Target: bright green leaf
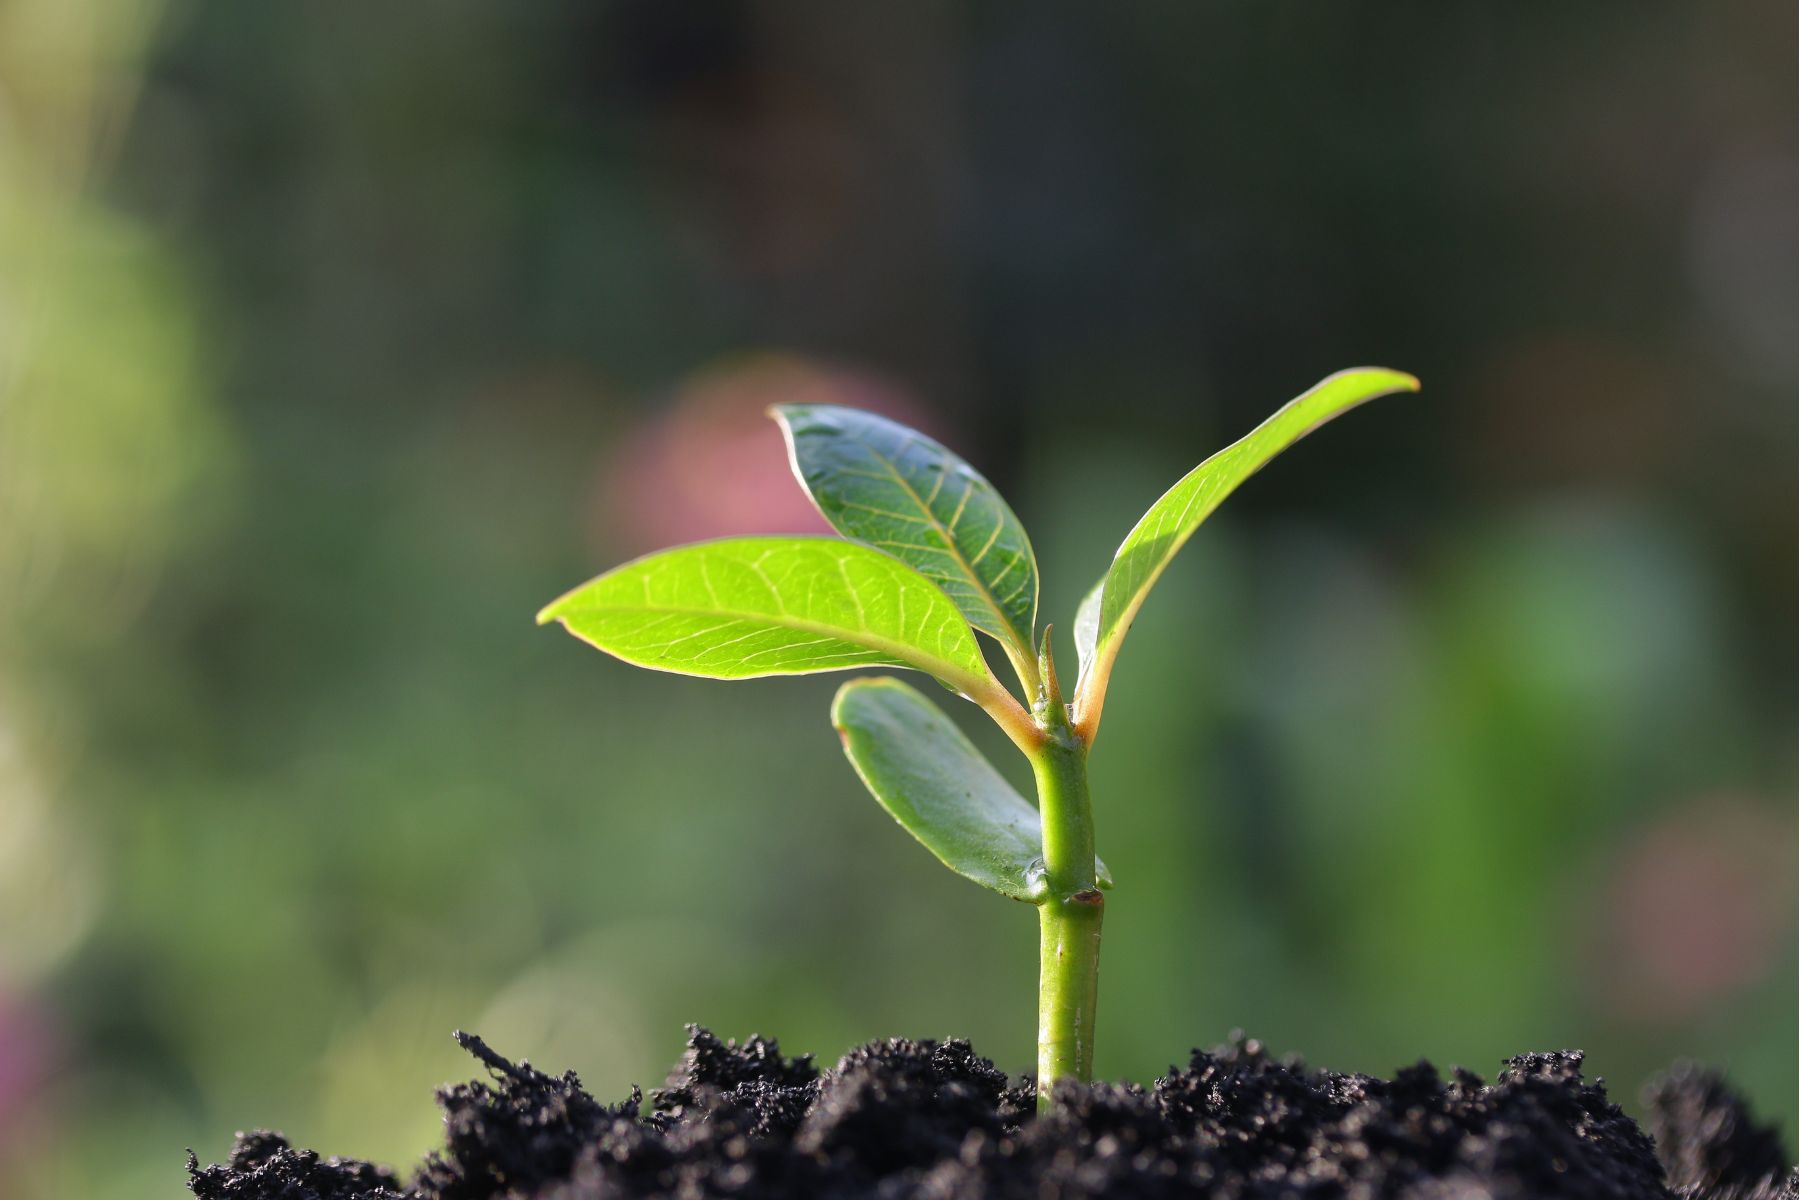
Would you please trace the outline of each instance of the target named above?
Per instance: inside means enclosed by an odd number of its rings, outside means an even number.
[[[909,832],[951,870],[986,887],[1021,901],[1035,901],[1043,895],[1041,830],[1038,811],[1009,784],[942,711],[912,687],[892,678],[852,679],[839,689],[831,713],[851,763],[877,801]],[[1103,886],[1111,887],[1111,876],[1095,861]]]
[[[955,690],[978,696],[995,688],[970,628],[941,589],[899,560],[863,545],[820,537],[755,537],[702,543],[653,554],[622,566],[578,587],[540,612],[539,623],[558,619],[575,636],[625,661],[656,670],[724,679],[818,672],[866,666],[910,666],[933,675]]]
[[[1037,567],[1027,535],[1014,513],[986,479],[942,445],[891,420],[861,410],[827,405],[779,405],[772,410],[786,437],[795,473],[826,518],[840,533],[895,555],[927,576],[947,593],[971,625],[1031,659],[1038,588]]]
[[[1373,398],[1398,392],[1419,390],[1419,381],[1407,374],[1380,368],[1363,368],[1337,372],[1286,405],[1245,437],[1212,456],[1179,481],[1152,506],[1120,546],[1104,581],[1090,667],[1077,691],[1078,721],[1091,735],[1120,644],[1153,584],[1199,525],[1233,490],[1279,453],[1328,420]]]

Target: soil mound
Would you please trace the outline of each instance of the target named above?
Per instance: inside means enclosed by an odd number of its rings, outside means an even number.
[[[1511,1058],[1492,1084],[1459,1069],[1447,1080],[1424,1061],[1388,1080],[1311,1069],[1242,1038],[1211,1052],[1200,1051],[1149,1088],[1101,1083],[1071,1089],[1060,1112],[1037,1119],[1031,1083],[1016,1085],[962,1040],[870,1042],[823,1072],[806,1056],[784,1058],[774,1040],[725,1041],[691,1026],[687,1050],[663,1089],[606,1106],[588,1095],[573,1072],[554,1077],[502,1058],[471,1034],[456,1037],[491,1072],[491,1080],[440,1088],[447,1140],[407,1184],[377,1165],[297,1151],[276,1133],[240,1134],[227,1164],[203,1167],[189,1154],[190,1188],[199,1200],[560,1200],[855,1197],[870,1200],[1028,1200],[1094,1198],[1501,1200],[1565,1197],[1587,1200],[1796,1200],[1796,1176],[1774,1130],[1757,1125],[1717,1074],[1678,1067],[1646,1092],[1655,1140],[1608,1099],[1603,1083],[1583,1081],[1579,1051]]]

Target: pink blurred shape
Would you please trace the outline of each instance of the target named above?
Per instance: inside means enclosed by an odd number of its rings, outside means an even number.
[[[1622,850],[1607,877],[1594,935],[1594,980],[1603,1003],[1618,1016],[1649,1024],[1674,1024],[1694,1019],[1722,1005],[1769,974],[1789,939],[1795,883],[1795,828],[1791,818],[1735,797],[1715,796],[1691,803],[1648,828]]]
[[[606,550],[634,554],[705,539],[760,533],[827,533],[831,531],[790,472],[780,431],[765,411],[776,403],[840,404],[874,411],[930,432],[938,425],[920,402],[892,382],[867,374],[791,355],[761,354],[726,361],[695,374],[677,388],[666,407],[633,430],[603,462],[595,493],[592,529]]]
[[[36,1129],[44,1112],[39,1091],[49,1078],[56,1055],[54,1032],[46,1015],[27,998],[0,991],[0,1161],[28,1140],[28,1126]]]

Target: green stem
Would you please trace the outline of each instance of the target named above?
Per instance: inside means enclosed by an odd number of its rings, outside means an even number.
[[[1096,875],[1093,827],[1086,768],[1087,746],[1070,730],[1066,710],[1059,699],[1048,706],[1044,743],[1031,757],[1036,778],[1043,835],[1046,894],[1040,902],[1040,942],[1038,1111],[1049,1111],[1056,1083],[1069,1080],[1083,1082],[1091,1078],[1103,902]]]

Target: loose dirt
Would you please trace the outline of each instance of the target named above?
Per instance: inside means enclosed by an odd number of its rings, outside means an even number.
[[[241,1133],[227,1163],[203,1168],[189,1156],[190,1188],[199,1200],[561,1200],[854,1197],[869,1200],[1075,1200],[1081,1198],[1524,1200],[1528,1198],[1762,1200],[1797,1197],[1796,1173],[1774,1130],[1756,1124],[1722,1078],[1697,1068],[1678,1068],[1648,1088],[1649,1133],[1611,1102],[1602,1083],[1584,1081],[1578,1051],[1511,1058],[1491,1084],[1462,1069],[1445,1078],[1426,1062],[1401,1070],[1392,1081],[1307,1068],[1242,1038],[1212,1052],[1198,1051],[1150,1088],[1101,1083],[1070,1089],[1060,1112],[1038,1119],[1030,1082],[1013,1083],[965,1042],[893,1040],[864,1045],[824,1072],[806,1056],[784,1058],[774,1040],[727,1042],[696,1026],[665,1088],[607,1105],[589,1096],[573,1073],[551,1076],[504,1059],[471,1034],[456,1035],[491,1078],[439,1089],[446,1143],[406,1183],[383,1167],[296,1150],[274,1132]]]

